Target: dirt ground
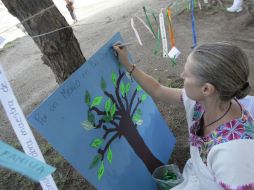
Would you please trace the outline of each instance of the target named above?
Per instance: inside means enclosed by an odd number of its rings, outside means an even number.
[[[138,66],[163,84],[167,86],[181,87],[182,84],[179,77],[187,56],[191,52],[192,42],[191,17],[190,12],[186,10],[178,14],[173,16],[173,23],[176,41],[176,46],[182,53],[174,67],[169,60],[153,55],[153,50],[155,46],[155,41],[147,31],[144,26],[136,22],[136,27],[141,36],[143,47],[139,46],[130,25],[130,19],[134,16],[139,16],[145,20],[142,8],[143,5],[157,13],[162,8],[167,6],[170,1],[162,0],[156,1],[146,0],[139,0],[132,4],[127,2],[119,6],[100,13],[94,17],[79,21],[79,26],[74,27],[74,32],[79,42],[85,57],[88,58],[108,40],[112,36],[119,30],[126,42],[135,42],[135,45],[129,47],[129,50]],[[19,102],[26,116],[41,102],[54,91],[57,87],[53,74],[49,68],[42,64],[40,52],[30,37],[25,37],[8,44],[5,49],[0,51],[0,62],[5,70]],[[214,6],[209,9],[200,10],[197,8],[195,12],[197,36],[198,45],[205,42],[228,41],[237,44],[245,51],[249,59],[251,72],[250,77],[250,83],[254,87],[254,56],[253,52],[254,48],[254,25],[246,26],[243,24],[248,15],[246,8],[240,13],[235,14],[229,13],[217,6]],[[58,169],[53,175],[59,189],[79,189],[94,190],[94,188],[78,173],[39,135],[34,131],[36,137],[46,161]],[[184,111],[160,102],[156,102],[162,114],[173,131],[177,139],[177,144],[170,162],[176,162],[182,169],[189,156],[188,138],[187,129],[185,126]],[[33,189],[41,189],[40,185],[34,183],[18,174],[0,168],[0,190]],[[1,128],[0,139],[19,149],[22,149],[13,131],[1,105],[0,106],[0,124]],[[232,1],[226,1],[225,7],[231,5]]]

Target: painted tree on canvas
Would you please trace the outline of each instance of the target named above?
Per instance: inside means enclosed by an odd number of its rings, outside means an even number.
[[[81,123],[86,130],[95,130],[99,129],[104,131],[104,135],[93,139],[90,145],[91,147],[96,149],[97,153],[92,160],[90,168],[98,168],[98,179],[100,180],[104,173],[104,162],[107,161],[112,164],[113,160],[113,152],[110,146],[116,139],[125,138],[136,154],[143,162],[151,174],[156,168],[164,164],[156,158],[147,146],[139,133],[137,128],[143,124],[142,115],[142,110],[139,108],[141,104],[145,102],[147,98],[147,95],[138,84],[135,89],[131,94],[131,85],[134,85],[131,80],[127,80],[130,82],[124,83],[123,78],[126,77],[125,72],[120,70],[119,68],[118,73],[112,71],[111,78],[111,84],[107,84],[103,77],[101,80],[101,89],[103,94],[92,98],[88,90],[85,93],[85,102],[89,109],[87,115],[88,120]],[[114,85],[114,93],[107,91],[107,85]]]

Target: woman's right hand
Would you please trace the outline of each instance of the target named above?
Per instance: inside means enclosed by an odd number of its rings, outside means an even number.
[[[121,64],[126,67],[127,70],[129,70],[132,65],[129,63],[128,56],[127,48],[125,47],[121,47],[121,43],[120,42],[113,45],[113,49],[116,51],[117,55],[118,58]]]

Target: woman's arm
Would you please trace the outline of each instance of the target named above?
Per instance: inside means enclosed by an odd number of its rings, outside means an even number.
[[[112,46],[117,52],[120,63],[125,66],[128,71],[132,71],[131,75],[135,80],[136,82],[140,84],[143,89],[153,98],[164,102],[169,103],[174,105],[183,106],[182,102],[181,101],[181,89],[171,88],[166,87],[162,85],[152,77],[149,75],[145,73],[140,69],[134,66],[129,62],[128,57],[127,49],[119,47],[119,45]]]

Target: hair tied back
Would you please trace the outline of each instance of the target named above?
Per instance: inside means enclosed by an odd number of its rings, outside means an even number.
[[[250,82],[246,81],[243,86],[241,90],[243,90],[243,91],[247,89],[249,87],[249,83]]]

